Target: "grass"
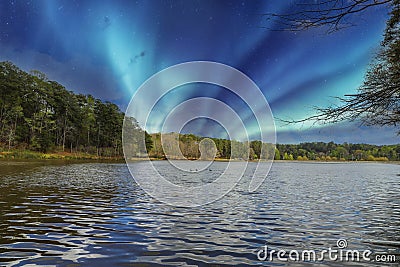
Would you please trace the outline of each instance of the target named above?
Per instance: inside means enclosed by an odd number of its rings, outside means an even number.
[[[46,153],[28,150],[20,149],[15,149],[8,151],[0,151],[0,160],[26,159],[39,160],[103,160],[112,160],[119,161],[124,160],[123,156],[97,156],[96,154],[92,154],[81,152],[77,152],[71,153],[69,152],[57,151]],[[306,158],[297,158],[297,160],[276,160],[279,161],[306,161],[327,162],[334,161],[350,162],[350,160],[346,160],[342,158],[338,159],[333,157],[329,157],[325,158],[318,158],[314,160],[310,160]],[[371,161],[379,161],[390,162],[386,157],[373,157],[371,156],[367,159],[362,161],[370,162]],[[229,161],[229,159],[217,158],[216,157],[215,161]],[[161,160],[166,158],[151,158],[151,160]]]
[[[0,152],[0,159],[40,159],[49,160],[53,159],[64,160],[122,160],[124,157],[113,157],[99,156],[91,154],[80,152],[73,153],[65,152],[54,152],[44,153],[35,151],[25,150],[12,150],[8,151],[4,151]]]

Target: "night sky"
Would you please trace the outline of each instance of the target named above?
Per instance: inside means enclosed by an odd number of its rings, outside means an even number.
[[[26,71],[36,69],[46,73],[49,79],[58,81],[68,89],[78,93],[91,94],[95,97],[115,103],[124,111],[137,88],[155,73],[175,64],[197,60],[214,61],[229,65],[248,75],[260,88],[270,104],[274,116],[283,119],[299,119],[314,113],[313,106],[325,106],[336,101],[332,97],[353,93],[362,82],[366,70],[379,46],[388,16],[388,10],[383,6],[352,17],[355,26],[328,35],[323,28],[300,32],[286,32],[272,31],[274,24],[259,14],[270,12],[288,13],[295,10],[294,1],[218,1],[212,0],[190,1],[67,1],[0,1],[0,61],[10,60]],[[284,125],[277,121],[277,142],[282,143],[297,143],[307,141],[324,141],[383,144],[399,143],[394,129],[378,127],[361,127],[356,123],[345,123],[326,126],[313,126],[308,123],[300,125]],[[253,117],[247,114],[249,109],[223,88],[207,84],[193,84],[178,88],[160,101],[160,109],[155,111],[153,128],[146,129],[154,132],[164,113],[181,102],[196,96],[212,97],[230,105],[250,125]],[[199,120],[185,127],[184,131],[208,136],[225,137],[221,127],[207,120]],[[257,133],[249,133],[254,137]]]

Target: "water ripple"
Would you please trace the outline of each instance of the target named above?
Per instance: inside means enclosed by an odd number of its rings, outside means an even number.
[[[254,193],[246,192],[250,175],[254,170],[251,163],[243,179],[237,188],[219,201],[206,206],[188,209],[165,205],[150,197],[135,184],[124,164],[106,164],[98,163],[45,165],[40,163],[28,165],[20,164],[11,166],[2,164],[0,172],[0,203],[2,207],[0,215],[0,261],[9,266],[36,265],[52,265],[63,266],[78,264],[104,266],[119,265],[156,266],[204,266],[208,265],[229,266],[258,266],[266,263],[257,261],[257,251],[266,244],[271,250],[312,249],[319,250],[335,247],[337,238],[346,238],[351,249],[369,250],[400,255],[400,188],[397,165],[364,163],[350,164],[275,163],[266,182]],[[187,185],[213,181],[223,170],[226,163],[218,162],[211,166],[212,172],[205,172],[190,182],[188,176],[179,175],[163,161],[154,163],[159,165],[171,181]],[[309,262],[297,263],[291,262],[293,266],[313,265],[340,266],[346,265],[363,266],[368,263],[342,262]],[[285,265],[285,263],[274,261],[267,265]]]

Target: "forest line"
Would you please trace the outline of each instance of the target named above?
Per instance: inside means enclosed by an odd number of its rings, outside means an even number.
[[[77,94],[68,90],[56,81],[51,81],[40,71],[25,72],[9,61],[0,62],[0,157],[4,157],[10,151],[35,151],[39,153],[59,152],[80,153],[102,157],[123,157],[122,138],[123,123],[125,115],[115,103],[105,102],[90,95]],[[267,153],[275,153],[272,157],[278,160],[371,160],[393,161],[400,160],[400,145],[388,145],[352,144],[345,143],[341,144],[318,142],[309,142],[297,144],[277,144],[274,150]],[[248,160],[256,160],[262,158],[261,151],[263,144],[259,141],[254,140],[248,143],[216,138],[212,138],[216,147],[215,156],[221,159],[238,158]],[[130,129],[140,135],[145,134],[145,146],[150,157],[161,159],[166,157],[161,144],[161,133],[155,133],[149,134],[141,129],[134,118],[129,118]],[[179,148],[184,156],[191,159],[200,159],[199,143],[205,138],[191,134],[178,134],[173,138],[178,138]],[[231,155],[232,145],[239,150],[238,155]]]

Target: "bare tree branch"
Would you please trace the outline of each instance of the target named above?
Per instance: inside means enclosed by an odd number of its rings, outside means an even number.
[[[312,28],[319,27],[327,27],[327,32],[331,33],[352,25],[353,24],[345,19],[356,13],[360,13],[369,8],[388,4],[393,2],[393,0],[358,0],[354,1],[338,0],[327,0],[316,3],[309,1],[305,3],[299,3],[294,6],[299,10],[297,11],[285,14],[271,13],[266,13],[261,15],[267,20],[272,22],[273,26],[261,27],[276,31],[301,31]]]
[[[298,120],[289,120],[279,119],[279,121],[286,123],[302,123],[309,121],[322,124],[333,123],[344,121],[359,121],[365,125],[370,125],[391,126],[398,127],[400,124],[400,0],[354,0],[350,1],[340,0],[327,0],[318,4],[309,4],[304,6],[308,9],[299,11],[291,14],[282,15],[270,14],[270,16],[277,18],[284,22],[280,25],[284,27],[290,27],[285,30],[304,30],[313,27],[327,26],[330,32],[338,30],[343,24],[344,18],[352,14],[360,12],[371,7],[390,3],[392,8],[390,19],[388,21],[380,51],[376,56],[366,73],[364,81],[355,94],[348,94],[343,97],[334,97],[341,104],[324,107],[315,107],[316,114],[306,118]]]

